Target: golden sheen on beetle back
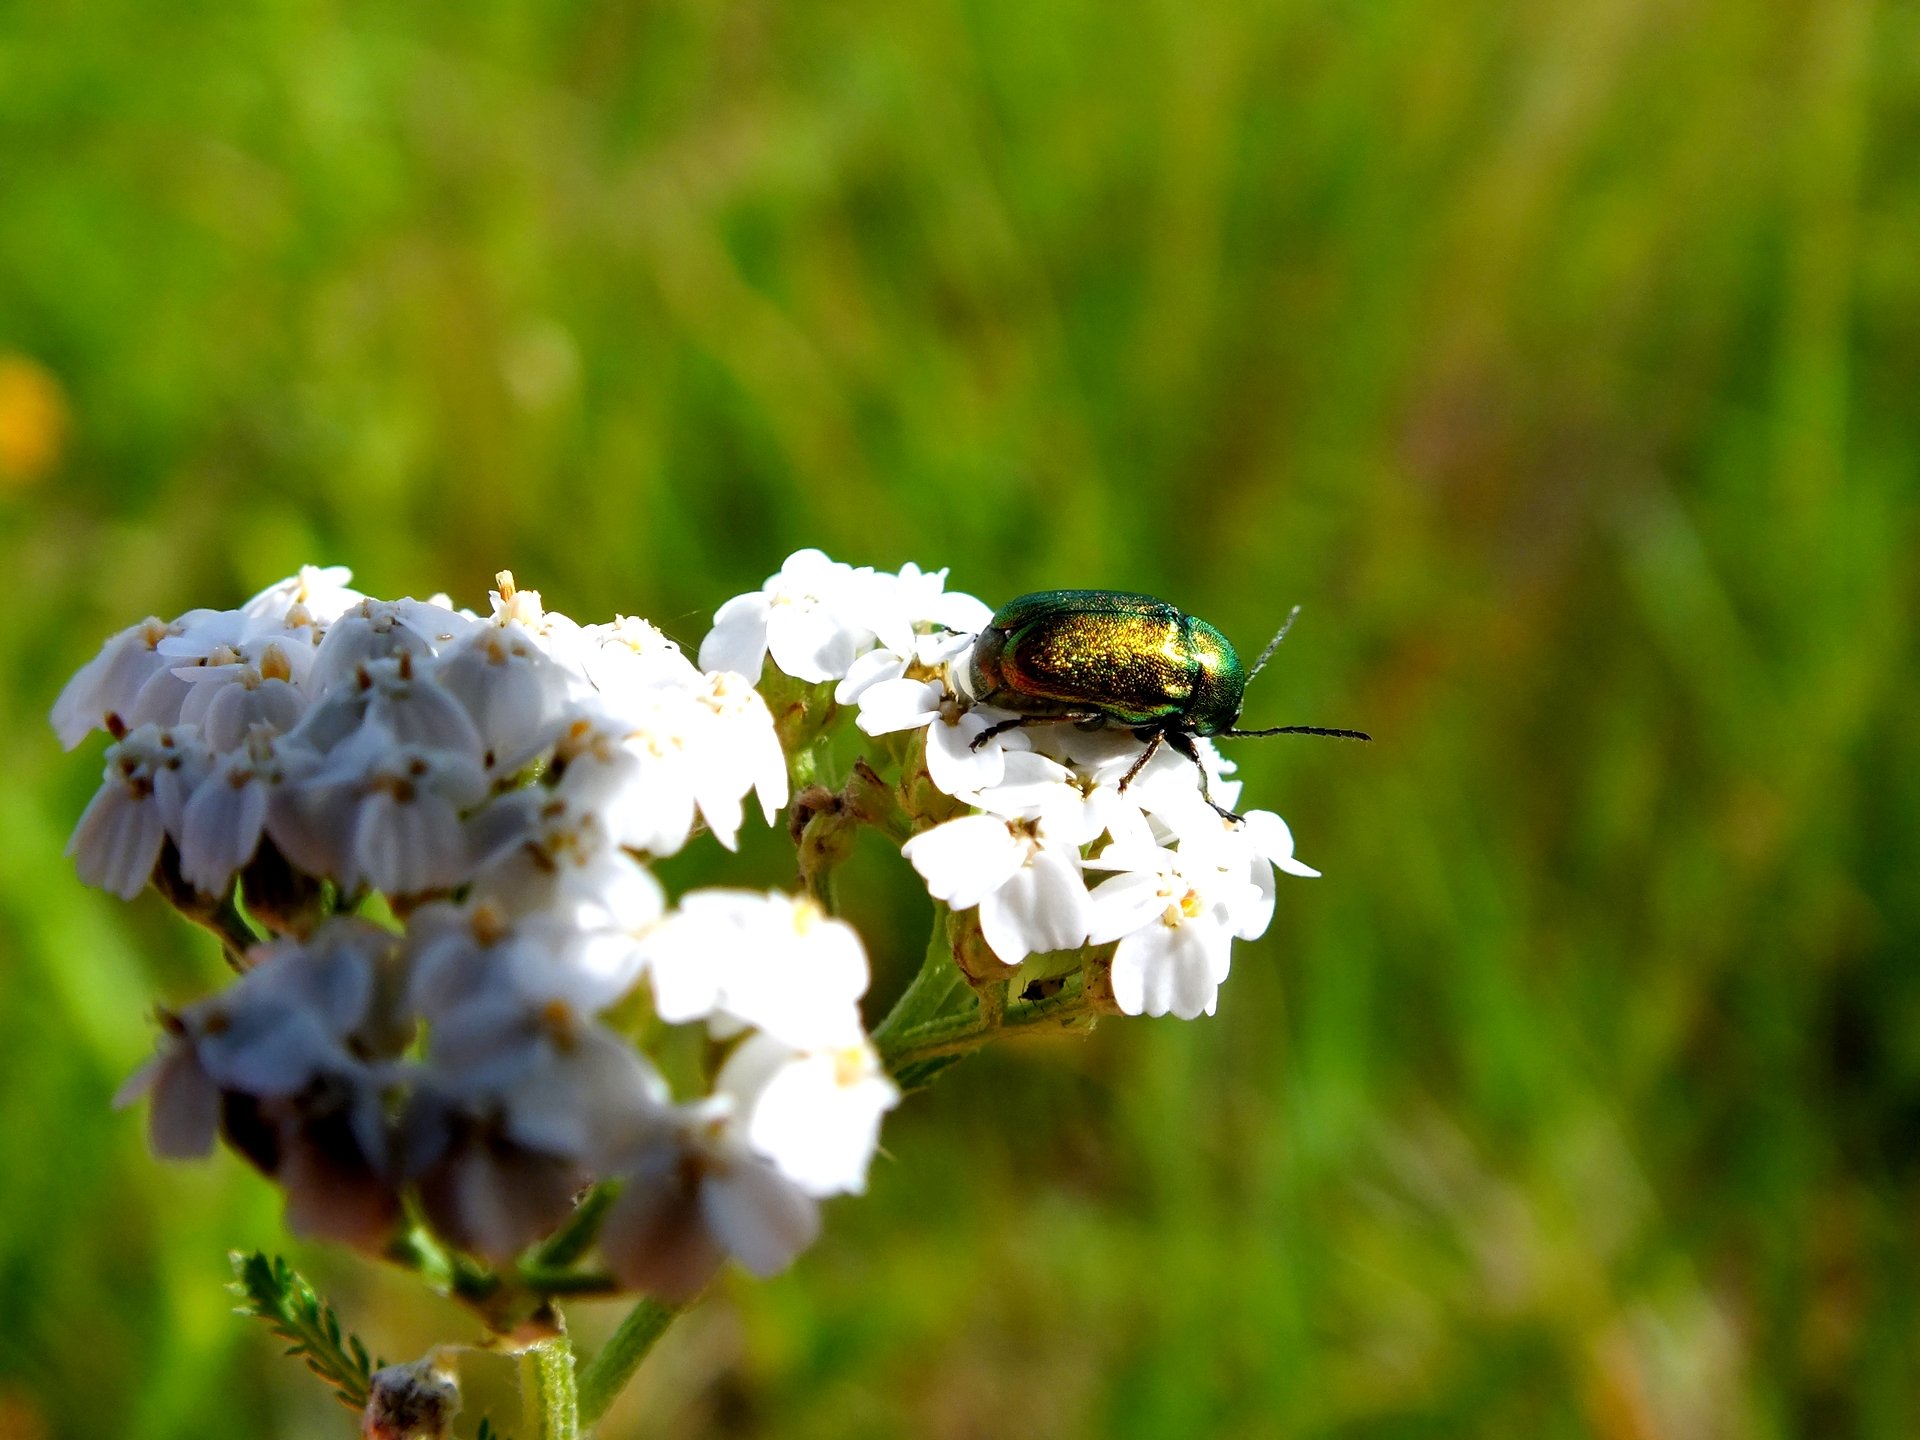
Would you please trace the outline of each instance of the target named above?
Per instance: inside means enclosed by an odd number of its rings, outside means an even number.
[[[1170,746],[1205,771],[1193,739],[1297,733],[1368,739],[1362,732],[1299,725],[1251,732],[1235,730],[1247,686],[1284,638],[1292,615],[1249,674],[1228,639],[1212,625],[1148,594],[1097,590],[1056,590],[1023,595],[1002,606],[978,635],[964,663],[953,666],[957,687],[969,701],[1010,711],[1015,718],[993,725],[974,742],[976,748],[992,735],[1027,725],[1070,722],[1093,728],[1128,728],[1148,744],[1144,754],[1122,781],[1123,789],[1162,743]]]

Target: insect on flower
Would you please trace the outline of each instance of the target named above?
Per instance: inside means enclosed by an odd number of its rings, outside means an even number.
[[[1000,608],[951,670],[954,685],[969,703],[992,705],[1015,715],[988,728],[971,742],[976,749],[994,735],[1024,726],[1070,722],[1089,728],[1131,729],[1147,746],[1119,784],[1123,790],[1163,744],[1195,763],[1207,803],[1231,820],[1239,817],[1210,799],[1206,768],[1194,744],[1195,737],[1246,738],[1298,733],[1369,741],[1370,735],[1354,730],[1307,726],[1236,729],[1247,686],[1272,657],[1298,613],[1297,605],[1249,672],[1226,637],[1212,625],[1151,595],[1103,590],[1053,590],[1020,596]]]

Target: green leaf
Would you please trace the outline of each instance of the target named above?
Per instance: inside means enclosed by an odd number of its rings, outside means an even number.
[[[230,1255],[235,1277],[229,1288],[243,1302],[235,1312],[264,1321],[275,1335],[289,1342],[284,1354],[302,1357],[311,1371],[328,1384],[342,1404],[357,1412],[365,1411],[373,1373],[386,1363],[373,1357],[358,1337],[343,1331],[335,1311],[284,1258],[257,1251],[248,1256],[236,1251]]]

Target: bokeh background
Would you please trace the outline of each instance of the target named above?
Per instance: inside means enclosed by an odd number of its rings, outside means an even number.
[[[283,1247],[392,1358],[471,1327],[370,1264],[282,1242],[273,1193],[234,1159],[163,1169],[107,1097],[150,1047],[147,1007],[218,983],[217,958],[149,900],[127,907],[78,886],[60,849],[98,774],[99,746],[60,756],[43,719],[58,686],[108,632],[149,613],[234,602],[307,560],[349,563],[376,594],[447,590],[475,605],[502,565],[574,616],[645,613],[691,644],[718,603],[809,543],[855,563],[952,565],[953,583],[995,602],[1031,588],[1093,584],[1161,592],[1255,649],[1294,601],[1305,615],[1251,699],[1249,722],[1364,726],[1375,746],[1275,740],[1237,749],[1254,800],[1287,814],[1323,881],[1287,883],[1273,932],[1239,956],[1215,1020],[1108,1025],[1087,1042],[1002,1050],[954,1071],[892,1118],[868,1197],[834,1203],[823,1243],[774,1284],[735,1283],[669,1336],[607,1432],[635,1436],[1909,1436],[1920,1432],[1920,770],[1913,555],[1920,419],[1920,9],[1908,0],[1267,3],[504,3],[385,8],[292,1],[197,7],[100,0],[0,10],[0,708],[11,755],[0,798],[0,1438],[345,1436],[353,1424],[221,1292],[229,1245]],[[926,904],[902,863],[873,844],[855,862],[883,1000],[919,951]],[[770,834],[725,871],[708,844],[672,878],[784,880],[790,857]],[[500,1402],[507,1365],[472,1364],[475,1406]]]

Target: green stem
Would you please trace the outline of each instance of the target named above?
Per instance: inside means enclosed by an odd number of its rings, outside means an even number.
[[[600,1351],[584,1368],[579,1380],[579,1414],[582,1423],[589,1429],[603,1417],[659,1338],[686,1307],[668,1305],[645,1298],[635,1305]]]
[[[560,1270],[572,1264],[591,1247],[597,1235],[600,1224],[613,1199],[614,1187],[601,1183],[589,1190],[568,1219],[539,1247],[531,1258],[531,1266],[541,1270]]]
[[[579,1440],[581,1433],[579,1398],[572,1347],[568,1337],[563,1333],[530,1346],[521,1356],[522,1402],[534,1427],[535,1440]]]
[[[850,810],[861,822],[876,829],[897,845],[905,843],[914,833],[914,818],[903,809],[898,791],[882,779],[863,757],[856,761],[842,795]]]
[[[247,969],[247,951],[261,942],[261,937],[239,909],[236,890],[231,885],[222,897],[201,896],[179,873],[177,851],[169,842],[150,882],[166,902],[184,918],[220,940],[225,961],[237,973]]]
[[[251,947],[260,943],[258,935],[237,906],[234,895],[230,892],[211,916],[197,921],[221,940],[224,955],[230,967],[241,973],[247,966],[247,954]]]
[[[608,1273],[590,1271],[550,1270],[528,1265],[520,1268],[517,1274],[518,1284],[542,1298],[611,1296],[620,1293],[621,1287],[617,1279]]]
[[[872,1033],[873,1042],[885,1056],[891,1043],[939,1015],[955,992],[964,988],[965,978],[954,959],[948,937],[948,906],[936,902],[931,934],[921,967],[888,1014]]]
[[[965,1013],[935,1017],[919,1023],[897,1027],[884,1036],[875,1031],[875,1042],[888,1071],[899,1078],[927,1062],[955,1058],[980,1048],[1002,1034],[1027,1031],[1082,1028],[1091,1019],[1104,1011],[1097,998],[1088,992],[1082,974],[1066,977],[1058,992],[1041,999],[1011,1001],[997,1017],[981,1007]]]
[[[822,744],[818,741],[812,744],[799,747],[790,753],[789,770],[789,782],[791,791],[796,794],[813,785],[824,784],[823,777],[826,771]]]
[[[452,1293],[456,1283],[453,1262],[449,1254],[434,1238],[424,1223],[415,1217],[406,1229],[392,1239],[386,1250],[386,1259],[420,1275],[432,1287],[441,1293]]]
[[[799,876],[810,896],[828,914],[835,912],[832,881],[835,870],[851,854],[859,821],[841,796],[815,785],[795,798],[790,824],[796,845]]]
[[[415,1213],[407,1228],[394,1238],[385,1251],[387,1259],[418,1274],[437,1292],[482,1308],[498,1296],[502,1288],[500,1277],[466,1257],[441,1245],[423,1220]]]

